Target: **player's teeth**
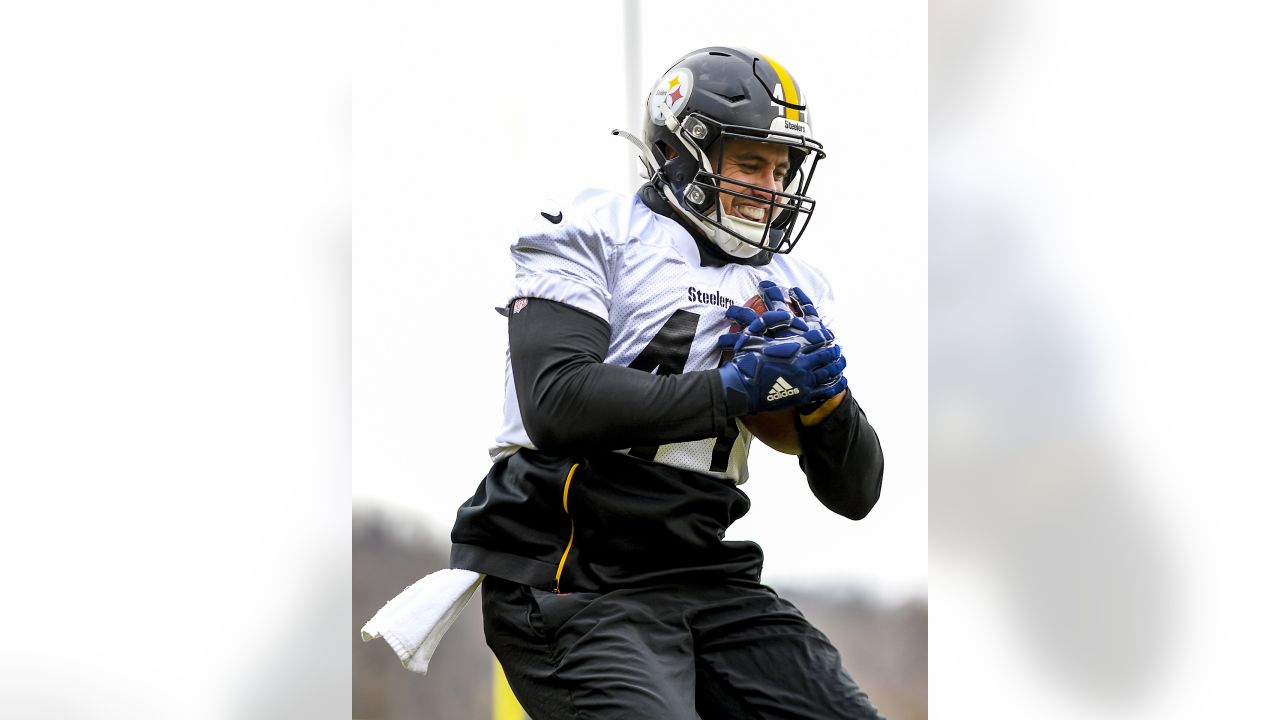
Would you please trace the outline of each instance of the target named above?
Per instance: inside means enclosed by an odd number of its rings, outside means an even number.
[[[749,206],[739,206],[739,210],[741,214],[750,219],[757,221],[763,221],[765,213],[764,208]]]

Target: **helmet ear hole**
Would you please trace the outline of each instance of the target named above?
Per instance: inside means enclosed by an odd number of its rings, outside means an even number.
[[[674,156],[663,164],[661,171],[664,180],[679,188],[692,181],[699,171],[697,160],[687,153],[681,154],[677,152]]]
[[[655,141],[655,143],[664,160],[669,161],[675,159],[678,154],[676,150],[663,140],[660,139]]]
[[[795,209],[797,203],[793,200],[787,200],[784,209],[779,210],[769,225],[775,229],[784,229],[792,222],[796,214]],[[788,172],[784,182],[784,192],[789,193],[795,193],[804,183],[804,170],[800,165],[794,164]],[[792,155],[792,162],[796,162],[795,151]],[[800,158],[803,159],[803,153]]]
[[[807,158],[807,153],[799,149],[791,148],[789,152],[790,169],[788,171],[784,180],[783,187],[791,189],[793,181],[802,176],[804,163]]]

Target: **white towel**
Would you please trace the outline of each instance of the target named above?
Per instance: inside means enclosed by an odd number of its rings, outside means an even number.
[[[485,576],[472,571],[459,569],[442,569],[418,580],[384,605],[362,628],[361,635],[365,642],[381,636],[397,654],[406,670],[426,674],[431,657],[444,634],[458,618]]]

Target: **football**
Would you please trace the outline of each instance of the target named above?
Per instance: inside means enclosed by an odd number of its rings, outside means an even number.
[[[797,427],[799,419],[795,408],[788,409],[750,414],[739,419],[743,426],[755,437],[774,450],[791,455],[802,455],[799,433]],[[746,301],[744,306],[761,315],[766,309],[765,301],[756,294]],[[788,306],[795,315],[802,315],[801,311],[792,300],[788,300]],[[731,323],[730,332],[740,332],[742,328],[736,323]]]

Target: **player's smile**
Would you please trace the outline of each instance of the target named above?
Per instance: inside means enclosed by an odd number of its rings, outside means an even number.
[[[733,197],[728,210],[729,214],[738,216],[744,219],[759,223],[764,223],[767,211],[763,205],[741,198]]]

